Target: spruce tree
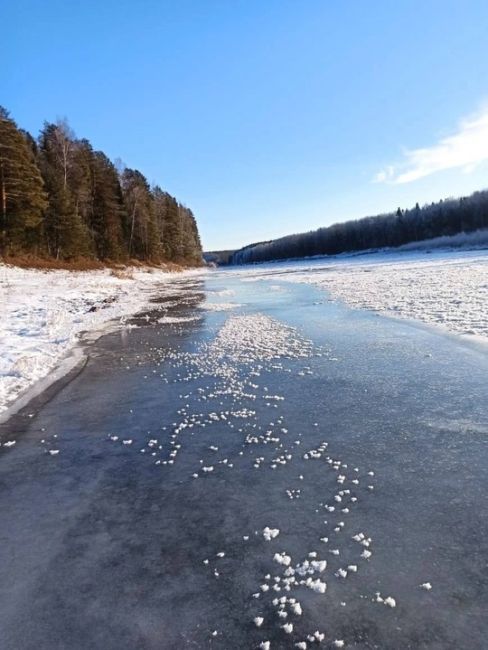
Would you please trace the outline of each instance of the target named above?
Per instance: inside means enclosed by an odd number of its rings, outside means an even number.
[[[39,241],[43,215],[47,205],[42,178],[36,163],[32,149],[28,141],[4,108],[0,107],[0,216],[1,224],[0,253],[17,253],[31,249],[36,250]]]
[[[158,233],[156,211],[153,197],[146,179],[138,170],[125,169],[122,175],[122,186],[128,221],[128,252],[130,257],[157,262],[161,260],[161,253]]]
[[[174,262],[181,261],[183,255],[182,246],[182,242],[181,223],[178,203],[172,196],[168,195],[167,203],[167,207],[164,224],[164,243],[167,259]]]
[[[124,240],[124,225],[127,219],[121,189],[117,172],[114,166],[103,152],[95,152],[93,159],[93,213],[91,225],[98,258],[103,259],[110,259],[116,261],[124,260],[127,256],[127,251]]]

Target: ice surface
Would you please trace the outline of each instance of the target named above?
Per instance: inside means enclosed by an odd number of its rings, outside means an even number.
[[[18,444],[0,449],[2,528],[0,575],[2,580],[0,640],[7,646],[47,650],[74,638],[80,647],[214,648],[417,647],[421,638],[431,647],[484,647],[486,586],[481,568],[486,552],[486,377],[480,356],[438,334],[320,300],[324,294],[308,284],[280,283],[281,291],[269,291],[269,282],[240,282],[232,272],[229,281],[240,308],[204,313],[191,300],[174,302],[159,323],[160,312],[139,316],[140,328],[110,334],[94,343],[92,360],[78,377],[30,419],[20,415],[21,427],[3,437]],[[206,279],[209,296],[222,291],[221,273]],[[173,296],[171,286],[162,285],[162,297]],[[188,295],[201,289],[188,283]]]
[[[454,333],[479,337],[483,340],[488,340],[488,251],[443,251],[422,252],[383,252],[359,255],[258,265],[252,267],[253,281],[265,278],[313,284],[325,290],[334,298],[338,299],[355,308],[362,308],[397,317],[418,320],[428,324],[444,328]]]

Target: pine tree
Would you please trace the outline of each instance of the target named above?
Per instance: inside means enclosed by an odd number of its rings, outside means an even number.
[[[90,143],[87,139],[73,140],[72,159],[69,174],[67,178],[67,182],[73,202],[75,214],[79,217],[90,233],[90,237],[93,238],[92,227],[94,204],[94,152]]]
[[[168,195],[167,202],[167,206],[164,223],[164,241],[165,259],[176,262],[181,260],[183,255],[181,236],[181,223],[178,203],[172,196]]]
[[[76,149],[72,135],[65,123],[45,124],[44,129],[41,133],[39,145],[39,157],[41,171],[49,197],[49,203],[46,215],[46,233],[48,249],[52,257],[67,259],[91,256],[94,251],[87,227],[79,213],[76,194],[71,190],[76,178],[75,153]]]
[[[189,264],[196,264],[201,263],[202,255],[201,245],[193,213],[186,206],[179,205],[181,240],[181,260],[179,261]]]
[[[188,262],[192,264],[198,265],[202,264],[203,254],[201,242],[198,230],[197,223],[192,211],[188,209],[188,241],[190,247],[188,253]]]
[[[95,152],[93,159],[93,214],[91,226],[98,257],[102,259],[108,259],[116,261],[124,260],[127,256],[127,251],[124,240],[124,226],[127,220],[120,183],[116,169],[103,152]]]
[[[39,234],[42,224],[43,213],[47,205],[42,179],[34,157],[32,149],[28,141],[4,108],[0,107],[0,174],[1,226],[0,253],[10,253],[21,252],[29,248],[36,248],[40,238]]]
[[[129,256],[156,262],[161,260],[161,248],[158,234],[156,210],[153,198],[147,180],[138,170],[125,169],[122,175],[122,186],[128,221],[128,248]]]
[[[163,261],[200,261],[201,248],[195,221],[191,212],[158,186],[151,190],[143,174],[136,170],[118,168],[101,152],[94,151],[88,140],[76,138],[66,121],[45,123],[37,142],[29,133],[19,130],[5,109],[0,108],[0,252],[17,254],[27,252],[69,260],[74,258],[94,256],[101,260],[125,260],[132,257],[157,263]]]

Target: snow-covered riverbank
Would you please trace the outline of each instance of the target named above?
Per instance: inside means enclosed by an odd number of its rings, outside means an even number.
[[[0,323],[0,413],[18,396],[34,383],[47,375],[76,343],[81,332],[96,330],[108,322],[116,319],[123,323],[126,317],[136,313],[145,307],[155,293],[161,289],[161,284],[182,275],[162,271],[151,268],[131,269],[115,274],[109,270],[80,272],[28,270],[0,264],[0,302],[2,306],[2,316]],[[202,271],[187,271],[184,273],[198,273]]]
[[[282,280],[312,284],[326,290],[334,298],[340,299],[350,306],[370,310],[392,316],[416,320],[446,329],[454,333],[475,336],[488,342],[488,251],[438,251],[431,252],[381,252],[370,254],[288,262],[247,267],[254,277],[271,277]]]

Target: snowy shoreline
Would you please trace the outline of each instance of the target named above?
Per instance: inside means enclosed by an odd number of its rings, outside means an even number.
[[[41,391],[77,365],[83,356],[76,347],[82,333],[102,333],[110,326],[124,326],[125,319],[137,313],[149,304],[152,297],[161,291],[162,286],[175,278],[203,273],[201,269],[178,272],[167,272],[152,268],[128,268],[122,273],[115,274],[108,270],[92,271],[34,270],[0,264],[0,301],[2,305],[2,318],[0,324],[0,420],[4,420],[27,401],[23,396],[32,397],[31,390],[35,383]]]
[[[235,268],[232,272],[249,276],[252,280],[269,279],[310,284],[326,291],[332,299],[340,300],[350,307],[369,310],[386,316],[404,319],[434,327],[445,332],[463,336],[479,343],[488,343],[488,250],[463,250],[455,251],[438,249],[433,251],[385,251],[332,258],[313,258],[279,263],[259,264]]]

